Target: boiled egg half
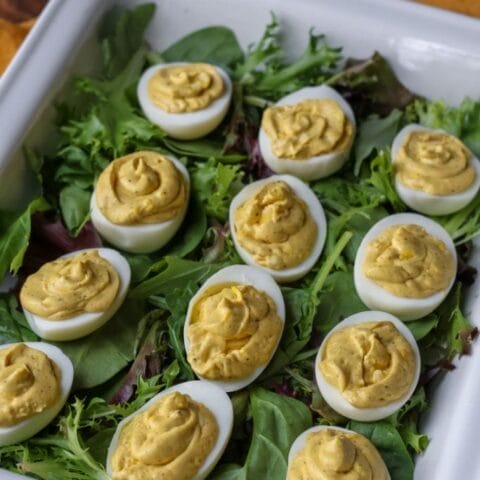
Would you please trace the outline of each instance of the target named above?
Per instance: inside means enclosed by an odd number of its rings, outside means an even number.
[[[56,399],[50,399],[41,410],[19,422],[6,426],[0,426],[0,446],[14,444],[28,439],[44,428],[53,420],[63,407],[70,392],[73,380],[73,366],[71,361],[58,347],[42,342],[26,342],[22,344],[6,344],[0,346],[0,353],[5,353],[8,349],[12,352],[9,358],[1,358],[0,373],[2,373],[2,381],[5,394],[2,398],[2,407],[8,402],[7,398],[16,403],[20,402],[24,399],[30,403],[39,404],[42,400],[43,389],[47,388],[46,375],[44,368],[48,370],[47,374],[52,375],[51,370],[55,371],[57,394]],[[35,354],[41,353],[41,361],[37,361],[34,365],[28,363],[36,360],[27,358],[32,355],[28,350],[24,352],[10,349],[25,348],[33,350]],[[22,411],[22,405],[16,405],[15,410]],[[29,395],[35,396],[35,402],[32,402],[32,398],[28,399]],[[12,396],[8,394],[9,390],[16,393]],[[25,362],[21,355],[25,355]],[[8,375],[3,375],[8,370]],[[43,381],[43,385],[38,384]]]
[[[369,439],[353,431],[340,427],[317,425],[305,431],[296,438],[289,451],[288,460],[287,480],[293,480],[299,478],[311,478],[320,472],[321,478],[358,478],[356,472],[360,471],[372,480],[390,480],[390,474],[379,452]]]
[[[457,257],[454,244],[448,232],[436,222],[422,215],[411,213],[401,213],[386,217],[375,224],[364,237],[357,251],[354,266],[354,282],[356,290],[363,303],[372,309],[388,312],[405,321],[420,319],[430,313],[445,299],[455,280],[457,267]]]
[[[116,247],[132,253],[150,253],[159,249],[170,241],[180,227],[184,219],[189,204],[190,181],[188,171],[182,163],[172,156],[162,155],[152,151],[139,151],[114,160],[100,175],[91,198],[91,219],[95,228],[103,238]]]
[[[316,358],[315,369],[316,382],[324,399],[335,411],[348,418],[360,421],[375,421],[390,416],[402,407],[413,394],[419,379],[421,364],[420,354],[416,341],[407,326],[397,318],[385,312],[375,311],[364,311],[348,317],[331,330],[322,342]]]
[[[442,130],[429,128],[416,124],[411,124],[404,127],[396,136],[392,145],[392,160],[395,172],[395,187],[400,198],[412,209],[428,215],[446,215],[460,210],[473,200],[480,188],[480,162],[458,138]]]
[[[114,315],[124,301],[130,283],[131,271],[127,260],[115,250],[106,248],[80,250],[64,255],[58,259],[43,266],[34,274],[28,277],[20,293],[20,298],[24,313],[31,329],[43,339],[54,341],[64,341],[73,340],[88,335],[102,326]]]
[[[282,335],[285,321],[285,307],[281,290],[270,275],[259,268],[243,265],[234,265],[225,268],[210,277],[202,286],[189,303],[184,330],[184,342],[188,361],[199,378],[219,387],[228,392],[236,391],[252,383],[264,370],[275,353]]]
[[[180,478],[179,472],[183,473],[183,478],[198,480],[206,478],[219,460],[229,440],[233,425],[233,408],[228,395],[220,388],[210,383],[199,381],[192,381],[176,385],[159,393],[136,412],[120,422],[109,446],[106,464],[107,473],[115,480],[117,472],[122,474],[122,478],[129,478],[134,475],[138,478]]]
[[[182,139],[194,139],[205,136],[212,131],[221,123],[227,112],[230,104],[232,93],[232,83],[227,73],[218,66],[202,63],[189,63],[177,62],[155,65],[147,69],[141,76],[137,89],[137,94],[140,105],[146,117],[153,123],[157,125],[173,138]]]
[[[244,187],[232,200],[229,211],[229,222],[235,248],[245,263],[262,268],[276,280],[281,283],[295,281],[309,272],[320,257],[325,241],[327,229],[326,219],[321,203],[306,183],[291,175],[276,175],[254,182]]]
[[[354,114],[350,106],[337,91],[325,85],[311,87],[305,87],[286,96],[264,112],[259,133],[259,145],[262,156],[267,164],[274,172],[291,174],[308,181],[326,177],[339,170],[347,160],[355,137],[356,124]]]

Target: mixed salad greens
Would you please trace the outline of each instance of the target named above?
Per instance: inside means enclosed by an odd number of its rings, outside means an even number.
[[[152,51],[144,41],[144,32],[154,12],[154,6],[146,4],[131,11],[116,9],[108,14],[98,34],[104,62],[98,75],[78,78],[57,109],[58,142],[55,153],[49,156],[27,149],[25,153],[38,178],[39,190],[24,212],[0,212],[0,279],[8,272],[18,277],[17,286],[9,293],[0,294],[0,343],[37,340],[18,307],[17,294],[22,280],[45,262],[71,250],[100,246],[100,240],[89,222],[89,202],[95,179],[113,158],[138,150],[147,149],[176,155],[186,164],[192,179],[192,197],[184,226],[166,247],[152,255],[125,254],[134,273],[131,291],[121,310],[103,327],[86,338],[59,344],[75,366],[74,392],[62,413],[49,427],[28,441],[0,448],[0,466],[47,480],[109,479],[104,467],[107,449],[117,424],[165,387],[195,378],[185,356],[182,331],[188,302],[204,280],[224,266],[241,263],[230,238],[227,216],[230,200],[248,182],[272,174],[258,153],[257,134],[262,109],[281,97],[304,86],[326,83],[341,92],[355,110],[359,126],[352,157],[339,174],[310,184],[328,214],[328,236],[322,258],[306,277],[282,289],[287,309],[287,322],[279,349],[267,369],[253,385],[231,395],[235,417],[234,431],[224,456],[209,478],[217,480],[258,479],[285,479],[288,451],[295,437],[315,423],[343,425],[367,436],[378,447],[394,480],[412,480],[415,454],[427,448],[428,438],[419,431],[419,419],[430,403],[427,392],[432,379],[453,368],[452,359],[467,352],[476,332],[461,312],[464,289],[473,282],[476,272],[468,263],[472,239],[480,233],[480,194],[462,211],[436,219],[448,230],[457,245],[460,261],[458,281],[441,307],[423,319],[407,323],[419,344],[422,357],[422,378],[414,395],[400,411],[382,421],[368,423],[349,421],[330,409],[320,396],[313,379],[313,360],[323,336],[344,317],[366,309],[355,292],[352,275],[355,252],[364,234],[378,219],[407,209],[393,187],[389,144],[402,126],[412,122],[446,130],[458,136],[480,157],[480,103],[467,99],[456,109],[439,102],[420,98],[405,88],[397,79],[385,59],[377,53],[367,60],[343,62],[341,49],[331,47],[323,36],[310,31],[303,54],[291,62],[286,60],[279,34],[281,27],[273,15],[261,39],[244,53],[231,29],[217,25],[190,34],[162,52]],[[220,127],[205,139],[185,141],[171,139],[141,114],[135,95],[135,85],[146,66],[163,61],[191,61],[218,64],[228,71],[234,81],[234,97],[230,113]]]

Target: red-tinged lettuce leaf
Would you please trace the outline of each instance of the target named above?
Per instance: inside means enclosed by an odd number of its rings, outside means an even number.
[[[135,358],[128,372],[109,403],[116,404],[124,404],[130,401],[134,395],[139,377],[146,379],[160,374],[165,366],[168,349],[168,335],[165,311],[160,309],[155,309],[147,314],[141,321],[139,325],[140,335],[137,335],[137,340],[135,350]]]
[[[59,218],[53,219],[48,218],[46,215],[39,213],[32,216],[32,232],[30,244],[26,253],[23,268],[23,273],[28,274],[35,272],[46,262],[54,260],[60,256],[77,250],[89,248],[98,248],[103,245],[91,222],[87,222],[77,236],[71,235],[65,227]]]
[[[330,79],[328,83],[340,91],[353,107],[357,115],[362,117],[366,114],[376,113],[382,116],[388,115],[394,109],[402,110],[414,100],[419,97],[408,89],[400,82],[386,59],[376,51],[372,57],[363,60],[351,59],[347,62],[345,69]]]

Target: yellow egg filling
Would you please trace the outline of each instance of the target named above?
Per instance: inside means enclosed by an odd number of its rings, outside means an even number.
[[[293,190],[286,182],[281,181],[269,182],[262,187],[250,198],[237,208],[234,214],[234,227],[238,243],[251,255],[258,264],[274,270],[281,270],[297,266],[311,254],[318,236],[318,230],[307,205]]]
[[[202,63],[195,63],[183,65],[164,67],[159,69],[148,82],[148,94],[152,102],[161,109],[169,113],[181,113],[198,111],[207,108],[213,101],[222,96],[225,90],[223,79],[214,66]]]
[[[197,375],[213,380],[231,380],[244,378],[251,374],[257,367],[264,365],[269,361],[278,342],[282,331],[282,321],[278,316],[275,303],[268,295],[250,285],[222,284],[207,289],[197,301],[193,307],[187,334],[190,343],[187,354],[189,362]]]
[[[340,152],[346,150],[353,140],[353,126],[337,102],[331,99],[322,99],[320,100],[305,100],[293,105],[276,106],[266,109],[262,118],[262,127],[270,138],[272,151],[279,158],[298,160],[304,160],[312,157],[335,152]]]
[[[112,480],[191,480],[196,474],[215,445],[218,437],[218,425],[212,412],[202,404],[191,399],[190,396],[175,392],[163,397],[148,408],[135,416],[121,430],[116,447],[111,459]]]
[[[425,298],[448,288],[455,274],[455,259],[443,241],[427,233],[425,229],[418,225],[412,224],[410,225],[397,225],[387,228],[372,241],[368,244],[362,270],[366,276],[395,296],[410,298]]]
[[[368,322],[343,328],[336,331],[326,340],[318,367],[328,383],[335,387],[350,404],[358,408],[371,408],[382,407],[400,399],[407,394],[413,383],[416,371],[416,359],[412,348],[408,342],[392,323],[386,322]]]
[[[400,182],[407,187],[433,195],[449,195],[463,192],[469,188],[475,180],[476,172],[470,162],[471,154],[465,145],[454,136],[446,133],[422,131],[411,131],[406,136],[395,158],[395,170]]]
[[[160,154],[148,151],[139,151],[114,160],[102,173],[99,178],[95,190],[95,198],[98,208],[109,221],[118,225],[134,225],[151,224],[165,222],[174,218],[181,214],[187,206],[188,188],[185,178],[172,161]]]
[[[40,351],[29,347],[24,344],[16,344],[0,351],[0,427],[7,427],[15,425],[29,418],[42,412],[56,403],[60,396],[60,383],[61,373],[57,365],[46,355]]]
[[[335,429],[322,429],[322,430],[308,434],[304,447],[297,453],[288,469],[287,480],[387,480],[389,476],[383,460],[374,445],[365,437],[353,432],[340,431]]]
[[[106,311],[113,303],[117,295],[120,284],[118,273],[110,262],[100,256],[96,250],[91,250],[66,258],[60,259],[44,264],[38,271],[27,278],[20,292],[20,300],[23,307],[32,313],[44,319],[53,321],[69,319],[80,314]]]

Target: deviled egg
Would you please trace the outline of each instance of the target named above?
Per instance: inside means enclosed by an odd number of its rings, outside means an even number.
[[[401,408],[413,394],[419,379],[421,364],[419,349],[413,335],[405,324],[392,315],[379,311],[364,311],[348,317],[331,330],[322,343],[316,358],[315,369],[316,382],[324,399],[335,411],[348,418],[360,421],[373,421],[388,417]]]
[[[248,385],[256,379],[268,365],[276,350],[282,335],[285,319],[285,306],[280,288],[269,274],[257,268],[244,265],[234,265],[225,268],[210,277],[191,300],[189,304],[184,329],[184,342],[188,361],[197,376],[229,392],[238,390]]]
[[[290,175],[276,175],[252,183],[244,187],[233,199],[230,206],[229,217],[233,241],[237,251],[245,263],[262,268],[278,282],[290,282],[300,278],[310,271],[319,258],[325,242],[327,225],[325,215],[319,200],[310,188],[302,180]]]
[[[32,330],[43,339],[55,341],[73,340],[84,336],[98,329],[112,317],[124,301],[130,282],[131,273],[129,264],[123,256],[114,250],[106,248],[80,250],[64,255],[54,261],[44,264],[38,271],[27,278],[20,292],[20,301],[26,318]]]
[[[31,437],[48,425],[63,407],[70,392],[73,380],[73,367],[69,358],[58,347],[40,342],[25,342],[27,343],[6,344],[0,346],[0,386],[2,391],[0,406],[0,446],[9,445],[23,441]]]
[[[276,173],[288,173],[305,180],[313,180],[329,176],[341,168],[347,160],[354,140],[356,125],[354,114],[350,106],[337,91],[325,85],[313,87],[305,87],[284,97],[273,106],[264,110],[259,135],[259,145],[262,156],[269,167]]]
[[[458,211],[469,203],[476,195],[480,188],[480,162],[458,138],[442,130],[432,129],[415,124],[410,124],[403,128],[394,139],[392,146],[392,161],[394,165],[395,179],[395,187],[401,199],[412,209],[428,215],[445,215]]]
[[[369,439],[353,431],[338,427],[317,425],[307,430],[297,437],[289,450],[288,461],[287,480],[339,479],[343,478],[348,479],[367,478],[371,480],[390,480],[390,475],[384,462],[379,452]]]
[[[402,213],[389,216],[376,223],[365,235],[357,251],[354,267],[354,282],[356,290],[363,303],[370,308],[389,312],[404,321],[415,320],[428,315],[445,299],[455,280],[457,267],[456,251],[452,239],[446,230],[436,222],[419,214]]]
[[[136,412],[119,423],[108,450],[106,465],[107,472],[113,480],[127,480],[133,478],[152,480],[159,478],[174,480],[186,479],[201,480],[207,476],[219,460],[229,440],[233,425],[233,408],[228,395],[220,388],[207,382],[191,381],[174,386],[159,393]]]
[[[142,75],[138,84],[137,91],[138,100],[145,115],[151,122],[159,126],[170,136],[179,139],[195,139],[206,135],[212,131],[221,123],[227,112],[230,104],[232,93],[232,83],[227,73],[218,66],[202,63],[184,63],[180,62],[155,65],[147,69]]]
[[[172,156],[167,156],[151,151],[139,151],[114,160],[102,173],[96,184],[91,200],[91,219],[94,226],[101,236],[113,245],[123,250],[134,253],[150,253],[157,250],[169,242],[181,226],[188,207],[190,187],[189,174],[184,165]]]

